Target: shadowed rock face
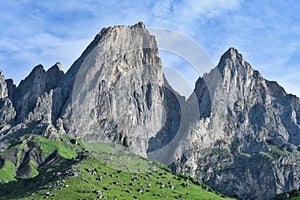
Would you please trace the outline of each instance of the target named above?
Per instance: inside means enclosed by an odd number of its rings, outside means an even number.
[[[43,66],[41,65],[36,66],[25,80],[22,80],[18,87],[12,91],[12,100],[16,109],[17,113],[17,122],[21,122],[27,119],[30,112],[34,112],[38,102],[41,101],[42,96],[46,93],[48,93],[53,89],[57,87],[60,80],[64,77],[64,73],[61,69],[60,63],[57,63],[46,72]],[[51,113],[48,114],[51,115]]]
[[[172,89],[164,78],[156,42],[141,22],[133,26],[116,26],[103,29],[74,63],[65,75],[59,62],[47,71],[40,65],[35,67],[28,77],[16,87],[11,80],[6,80],[0,73],[0,143],[28,130],[55,139],[59,134],[66,133],[90,141],[114,142],[129,147],[132,151],[172,166],[176,172],[187,173],[207,183],[215,189],[227,195],[243,198],[268,199],[280,193],[300,187],[299,173],[300,169],[299,151],[300,147],[300,100],[295,96],[287,94],[276,82],[266,80],[246,62],[236,49],[230,48],[221,58],[217,67],[198,79],[194,92],[187,101]]]

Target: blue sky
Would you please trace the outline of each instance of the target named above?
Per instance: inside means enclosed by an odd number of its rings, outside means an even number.
[[[104,27],[120,24],[130,25],[142,21],[149,27],[159,27],[178,31],[193,39],[204,48],[216,65],[220,57],[230,46],[237,48],[254,68],[259,70],[265,78],[278,81],[290,93],[300,95],[300,47],[300,1],[294,0],[254,0],[250,1],[242,0],[169,0],[162,1],[146,0],[114,0],[60,1],[56,0],[48,1],[12,0],[8,1],[0,0],[0,68],[7,78],[13,78],[17,83],[28,74],[35,65],[43,64],[47,69],[58,61],[62,63],[64,70],[68,69],[72,63],[76,60],[98,32]],[[200,74],[194,73],[191,67],[180,58],[162,53],[162,61],[165,66],[175,68],[191,85]]]

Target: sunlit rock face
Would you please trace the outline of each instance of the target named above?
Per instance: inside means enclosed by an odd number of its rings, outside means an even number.
[[[104,29],[98,34],[82,56],[73,66],[68,73],[73,73],[77,71],[75,76],[66,75],[74,80],[66,82],[73,82],[72,94],[69,97],[69,103],[63,115],[63,120],[66,128],[71,135],[91,141],[117,142],[129,147],[135,152],[146,157],[146,151],[148,147],[148,140],[153,136],[161,129],[163,120],[163,113],[164,95],[163,91],[164,79],[162,71],[161,61],[158,55],[158,48],[154,37],[150,35],[143,24],[141,23],[132,26],[117,26]]]

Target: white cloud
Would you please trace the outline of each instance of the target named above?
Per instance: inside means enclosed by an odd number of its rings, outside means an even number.
[[[234,11],[240,7],[240,0],[233,0],[229,1],[223,0],[201,0],[203,1],[195,0],[168,0],[162,2],[158,1],[157,0],[152,9],[153,17],[151,25],[164,27],[165,28],[169,28],[173,30],[181,31],[191,36],[195,36],[195,32],[199,27],[200,21],[209,19],[219,15],[223,14],[227,11]]]
[[[230,10],[234,10],[240,7],[240,1],[238,0],[230,0],[232,1],[224,0],[206,0],[202,1],[196,0],[189,0],[185,1],[181,1],[174,6],[175,13],[181,14],[182,18],[185,19],[196,19],[200,17],[198,16],[205,15],[203,16],[207,18],[215,17],[215,16],[220,14],[225,11]]]
[[[3,38],[5,39],[0,39],[0,45],[2,49],[9,52],[18,51],[20,50],[19,45],[16,44],[15,41],[10,40],[7,38]]]
[[[300,3],[286,1],[272,2],[256,0],[252,1],[227,0],[167,0],[163,1],[139,0],[133,2],[128,0],[120,1],[115,0],[109,1],[100,0],[74,1],[67,0],[62,2],[57,0],[51,1],[33,1],[19,0],[1,1],[0,12],[0,67],[4,70],[7,77],[23,77],[36,65],[41,63],[49,67],[57,61],[61,61],[66,69],[81,53],[94,36],[101,28],[118,24],[132,24],[143,20],[148,27],[160,27],[182,32],[194,39],[206,49],[216,63],[219,59],[221,54],[231,46],[236,47],[255,68],[261,71],[263,75],[286,85],[288,91],[297,91],[289,83],[300,82],[299,78],[291,76],[296,70],[300,62],[290,58],[291,54],[300,55],[297,51],[300,47],[300,19],[298,13]],[[191,72],[188,68],[180,68],[180,73],[187,74]],[[287,74],[284,80],[280,74]]]

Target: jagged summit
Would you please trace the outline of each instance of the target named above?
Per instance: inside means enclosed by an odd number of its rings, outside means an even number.
[[[227,66],[229,70],[235,70],[235,69],[240,67],[244,68],[248,68],[251,67],[249,63],[245,62],[245,61],[242,54],[239,53],[238,50],[232,47],[231,47],[222,55],[217,68],[218,68],[221,74],[223,73],[225,66]]]
[[[30,74],[32,74],[38,72],[45,71],[44,68],[45,67],[41,64],[40,64],[36,66],[35,66],[31,72]]]
[[[40,64],[36,66],[33,69],[25,79],[20,82],[18,87],[23,87],[23,85],[26,85],[26,87],[30,87],[31,85],[31,80],[38,76],[43,76],[43,75],[46,71],[44,70],[44,66]]]
[[[243,58],[242,54],[239,53],[238,50],[233,47],[230,47],[223,55],[221,58],[222,59],[226,59],[228,58],[234,61],[237,60],[243,60]]]
[[[140,48],[150,48],[157,49],[157,45],[155,40],[153,36],[151,36],[143,23],[141,22],[131,26],[119,25],[111,27],[104,28],[96,35],[92,41],[83,52],[79,58],[74,62],[70,68],[66,73],[67,79],[66,83],[64,87],[71,87],[70,85],[74,84],[74,80],[72,78],[76,77],[78,73],[80,67],[83,63],[86,58],[95,48],[99,48],[105,51],[111,48],[109,42],[118,39],[120,40],[114,42],[119,44],[120,49],[112,53],[116,54],[120,51],[131,51],[137,47],[133,47],[139,40],[144,43],[140,43]],[[131,41],[136,41],[131,45],[127,43]],[[131,39],[126,41],[126,38]],[[124,37],[118,37],[123,36]]]
[[[139,22],[133,25],[129,25],[127,26],[125,25],[121,25],[111,26],[107,28],[103,28],[99,33],[100,34],[104,32],[107,32],[107,30],[113,30],[117,29],[128,28],[132,29],[141,28],[146,29],[146,27],[144,23],[143,22]]]
[[[138,23],[132,26],[129,27],[133,28],[146,28],[145,24],[142,22],[138,22]]]
[[[101,31],[96,35],[94,39],[91,43],[91,44],[99,42],[103,36],[108,35],[113,33],[111,32],[113,32],[117,33],[118,31],[123,30],[135,29],[137,30],[142,29],[148,32],[148,30],[146,28],[144,23],[143,22],[139,22],[133,25],[127,25],[129,26],[123,25],[118,25],[105,28],[101,29]],[[87,49],[89,49],[88,47]]]
[[[63,70],[62,66],[60,62],[57,62],[57,63],[50,68],[49,68],[47,72],[52,71],[59,71],[63,72]]]

